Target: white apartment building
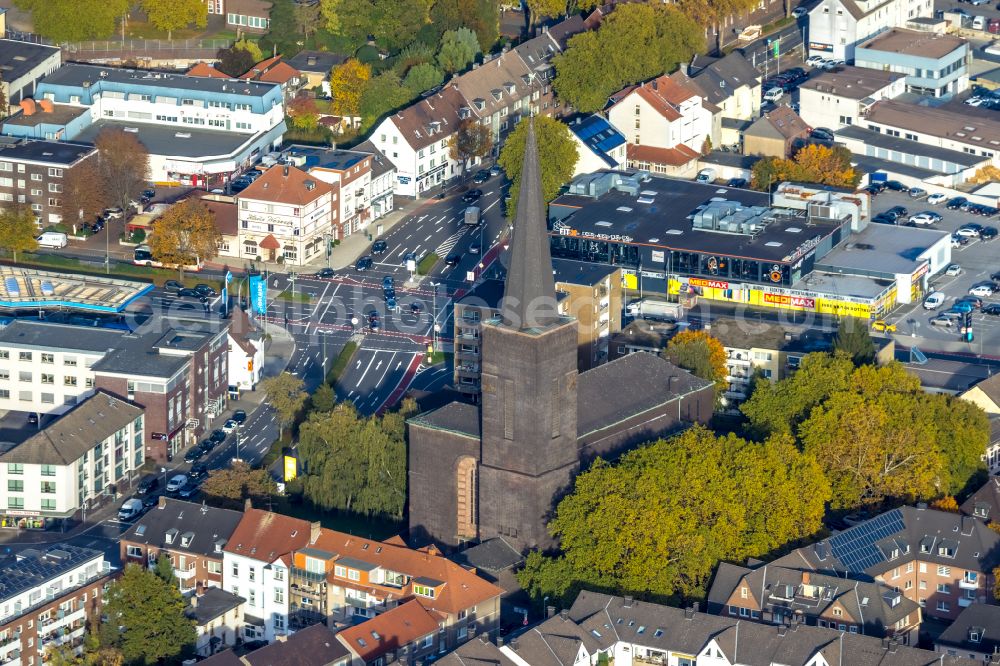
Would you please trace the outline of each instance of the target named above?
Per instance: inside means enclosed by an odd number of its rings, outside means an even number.
[[[245,311],[236,307],[231,314],[232,323],[228,331],[228,379],[230,390],[234,387],[240,390],[252,390],[262,378],[265,355],[263,335],[254,328]]]
[[[339,193],[337,188],[293,166],[284,165],[273,167],[237,196],[240,257],[249,260],[276,261],[291,265],[302,265],[325,253],[325,239],[331,234],[339,219]]]
[[[289,578],[292,552],[313,543],[319,534],[319,523],[311,523],[295,518],[249,507],[226,545],[223,554],[223,589],[246,600],[244,607],[244,640],[259,640],[274,641],[277,636],[284,636],[288,633],[289,597]]]
[[[100,391],[30,437],[0,455],[0,493],[3,507],[0,511],[0,527],[19,527],[26,517],[35,522],[70,517],[114,497],[132,484],[145,460],[143,408]]]
[[[316,154],[317,163],[309,167],[309,174],[322,181],[336,187],[339,193],[336,233],[335,238],[342,238],[362,230],[362,226],[372,218],[370,207],[372,164],[373,158],[371,154],[352,150],[335,149]]]
[[[90,328],[56,324],[36,325],[22,321],[15,321],[0,331],[0,409],[45,414],[60,414],[93,393],[95,377],[92,366],[118,344],[124,332],[110,329]]]
[[[905,92],[905,75],[896,73],[859,67],[845,66],[836,71],[824,72],[812,77],[800,85],[800,104],[799,115],[809,126],[835,129],[848,125],[857,125],[875,102],[893,98]]]
[[[372,155],[372,161],[368,199],[371,207],[371,220],[377,220],[392,211],[394,207],[394,187],[396,180],[396,169],[393,163],[377,148],[370,139],[355,147],[358,151],[366,152]]]
[[[905,26],[908,20],[920,17],[931,17],[934,11],[932,0],[823,0],[809,12],[808,43],[808,54],[853,61],[855,48],[859,44],[890,28]]]

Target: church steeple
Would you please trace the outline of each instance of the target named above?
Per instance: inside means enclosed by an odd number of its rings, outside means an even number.
[[[520,330],[545,328],[559,321],[549,241],[545,216],[545,203],[543,195],[534,120],[530,117],[522,166],[519,197],[515,218],[504,297],[501,309],[504,326]]]

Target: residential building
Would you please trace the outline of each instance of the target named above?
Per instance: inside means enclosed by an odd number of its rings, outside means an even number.
[[[37,82],[61,67],[61,48],[12,39],[0,39],[0,68],[4,72],[0,88],[8,106],[16,106],[25,98],[33,97]]]
[[[295,167],[286,164],[272,167],[247,188],[237,195],[241,258],[252,261],[278,261],[295,266],[302,265],[325,253],[326,239],[339,225],[339,202],[340,188],[329,184]]]
[[[976,384],[971,388],[960,395],[961,399],[971,402],[981,408],[990,418],[1000,417],[1000,373],[992,375]]]
[[[231,324],[228,334],[228,385],[230,391],[253,390],[261,379],[265,360],[265,339],[262,331],[258,330],[245,311],[240,307],[233,307],[231,315]]]
[[[758,116],[761,102],[761,75],[738,49],[721,58],[715,58],[695,54],[688,68],[688,74],[697,86],[707,103],[719,109],[720,123],[719,145],[739,145],[741,138],[741,127]]]
[[[500,317],[481,323],[482,408],[455,401],[408,419],[409,490],[409,537],[416,543],[436,542],[452,547],[464,542],[503,536],[517,551],[553,543],[546,526],[556,497],[570,484],[583,462],[598,456],[610,456],[692,422],[701,422],[710,416],[714,399],[712,385],[654,355],[633,355],[581,373],[578,369],[578,323],[559,312],[545,216],[534,127],[528,127],[523,171]],[[628,385],[631,389],[615,393],[612,387]]]
[[[961,510],[964,515],[971,516],[987,522],[1000,522],[1000,478],[991,477],[961,505]]]
[[[708,595],[708,612],[777,625],[804,624],[871,636],[892,638],[904,645],[917,645],[922,610],[915,601],[905,598],[900,591],[881,583],[852,580],[784,567],[763,565],[747,567],[721,562],[718,568]]]
[[[226,195],[200,191],[193,191],[192,196],[197,197],[200,202],[213,213],[216,228],[221,238],[218,245],[218,257],[224,257],[239,258],[240,253],[238,212],[235,197]],[[152,213],[148,215],[148,223],[143,220],[147,236],[152,233],[152,223],[156,220]],[[131,227],[135,226],[140,216],[135,216],[129,220],[128,225]]]
[[[969,87],[969,73],[968,66],[971,56],[968,41],[955,35],[913,30],[896,27],[879,34],[856,48],[855,63],[861,67],[900,73],[905,76],[905,91],[936,98],[949,97],[962,92]]]
[[[437,643],[450,649],[478,633],[494,633],[499,626],[501,589],[446,558],[434,549],[414,550],[390,541],[380,542],[326,529],[309,546],[293,552],[290,576],[291,591],[290,624],[295,629],[322,622],[332,628],[372,618],[391,611],[407,600],[414,600],[435,615]]]
[[[934,641],[935,651],[954,657],[967,657],[980,663],[994,663],[1000,651],[1000,606],[980,604],[976,603],[963,610],[956,620]]]
[[[374,158],[371,154],[354,150],[332,149],[323,151],[311,151],[306,158],[306,167],[310,175],[339,189],[338,209],[333,218],[337,221],[333,226],[333,239],[341,239],[358,232],[372,220],[370,199],[372,170]]]
[[[278,84],[287,98],[295,94],[302,86],[304,79],[300,72],[282,60],[282,56],[276,55],[257,63],[237,78],[241,80]],[[216,68],[213,64],[198,62],[187,70],[186,75],[192,77],[207,77],[231,80],[233,78]]]
[[[227,353],[228,322],[157,318],[150,320],[134,332],[121,335],[117,345],[92,365],[96,387],[140,405],[145,411],[145,430],[146,456],[159,463],[170,461],[177,452],[194,443],[211,429],[212,420],[220,415],[225,408],[228,384]]]
[[[444,641],[438,639],[439,623],[436,617],[415,600],[410,600],[368,621],[343,629],[336,634],[337,639],[352,655],[351,666],[376,666],[398,660],[406,664],[426,663],[427,659],[448,650]]]
[[[556,259],[552,261],[557,293],[560,297],[559,310],[562,315],[572,317],[576,320],[578,329],[578,369],[582,372],[593,368],[607,360],[610,336],[621,329],[621,315],[623,308],[623,279],[621,269],[611,266],[561,259]]]
[[[658,354],[664,350],[669,339],[676,330],[676,325],[664,322],[649,321],[642,319],[636,319],[612,336],[609,345],[609,362],[633,353],[642,352]]]
[[[283,641],[276,642],[248,653],[239,660],[240,666],[349,666],[352,660],[352,654],[336,637],[331,630],[323,626],[317,625],[296,632]],[[212,663],[207,666],[226,666],[225,663],[218,664]]]
[[[933,3],[929,0],[823,0],[809,11],[809,33],[808,54],[844,60],[849,62],[855,59],[855,50],[858,45],[888,29],[904,26],[910,19],[932,16],[934,11]]]
[[[258,34],[266,33],[270,26],[270,13],[273,3],[269,0],[225,0],[226,26],[229,30]]]
[[[69,518],[112,500],[132,485],[145,461],[143,409],[101,391],[97,391],[27,439],[0,454],[0,487],[3,495],[0,526],[19,528],[36,525],[43,526],[56,519]]]
[[[825,71],[813,75],[799,86],[799,114],[809,126],[834,129],[846,126],[863,124],[864,115],[873,104],[879,100],[895,98],[905,91],[905,75],[873,68],[844,66],[832,71]]]
[[[6,559],[0,570],[2,616],[0,620],[0,662],[13,666],[41,664],[48,660],[47,649],[60,646],[76,656],[83,652],[84,634],[89,623],[99,619],[103,596],[114,572],[101,551],[64,543],[25,549]]]
[[[714,108],[710,108],[704,100],[698,87],[675,77],[664,75],[655,79],[624,89],[611,97],[612,106],[606,112],[612,125],[625,135],[628,143],[628,166],[662,174],[680,175],[689,174],[696,169],[696,160],[712,136]]]
[[[396,180],[396,169],[392,162],[377,148],[370,138],[355,147],[356,151],[368,153],[372,156],[370,180],[370,189],[367,196],[370,206],[372,220],[378,220],[394,209],[393,193]]]
[[[195,622],[196,636],[195,651],[199,657],[207,657],[237,644],[243,625],[243,607],[245,599],[225,591],[218,587],[210,587],[201,592],[194,594],[189,600],[190,605],[186,612],[187,616]]]
[[[322,93],[326,95],[331,94],[329,79],[332,69],[345,61],[347,56],[327,51],[303,50],[288,60],[288,64],[300,72],[305,80],[303,87],[309,89],[319,88]]]
[[[270,642],[289,631],[290,588],[289,583],[293,552],[305,548],[317,540],[320,530],[319,523],[311,523],[296,518],[248,507],[223,550],[223,586],[225,590],[245,599],[243,639],[249,641],[262,639]]]
[[[674,666],[716,666],[723,664],[738,666],[843,666],[858,664],[880,664],[887,666],[972,666],[977,662],[902,645],[893,640],[797,624],[776,627],[698,612],[697,607],[682,609],[587,591],[582,591],[570,609],[497,644],[482,640],[471,641],[438,661],[444,666],[466,666],[471,663],[489,663],[501,666],[562,666],[566,664],[594,665],[611,661],[617,666],[629,666],[653,663]]]
[[[796,112],[786,105],[780,105],[766,112],[743,132],[743,155],[784,158],[791,156],[796,148],[803,144],[809,136],[810,128]]]
[[[78,220],[78,211],[66,210],[71,203],[63,201],[63,190],[72,170],[86,168],[87,164],[95,165],[97,151],[92,145],[45,140],[21,140],[0,138],[0,205],[25,204],[30,206],[40,227],[63,222],[74,226],[83,220]],[[32,105],[31,100],[25,100],[26,104]]]
[[[33,122],[22,113],[4,123],[5,134],[35,138],[54,138],[91,143],[102,129],[109,127],[134,133],[150,153],[150,180],[211,187],[223,184],[234,173],[280,142],[285,130],[283,96],[280,85],[259,82],[188,76],[171,72],[141,71],[70,62],[49,75],[36,86],[35,100],[53,104],[52,115],[40,114],[43,122]]]
[[[1000,564],[1000,535],[987,526],[984,521],[968,516],[918,507],[904,506],[884,513],[810,546],[800,548],[772,563],[774,565],[862,581],[876,581],[900,590],[906,598],[919,603],[924,617],[949,622],[955,619],[963,609],[975,603],[985,603],[992,589],[994,568]]]
[[[626,160],[626,141],[624,135],[614,127],[602,116],[594,114],[585,118],[577,118],[569,123],[570,132],[577,146],[578,157],[575,168],[574,175],[591,172],[606,168],[615,169],[625,168]]]
[[[156,506],[141,517],[121,536],[119,543],[121,561],[153,567],[160,557],[167,557],[170,561],[182,593],[187,594],[223,585],[223,550],[244,515],[240,512],[169,498],[161,495]]]

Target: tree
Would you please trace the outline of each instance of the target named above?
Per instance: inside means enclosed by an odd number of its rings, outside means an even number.
[[[845,317],[840,320],[834,342],[834,351],[846,355],[856,365],[870,364],[874,362],[876,354],[875,346],[868,329],[867,322],[854,317]]]
[[[664,358],[676,365],[689,371],[696,376],[714,383],[717,395],[727,387],[726,377],[727,372],[725,351],[720,341],[703,330],[683,330],[672,337],[663,353]]]
[[[35,32],[57,43],[74,42],[91,39],[104,39],[114,33],[119,20],[127,14],[131,4],[131,0],[16,0],[14,4],[18,7],[31,13],[32,24]]]
[[[304,383],[301,379],[287,372],[282,372],[281,374],[263,379],[260,383],[260,388],[265,394],[267,401],[276,412],[282,430],[292,423],[306,402],[308,395],[303,389]]]
[[[304,495],[317,507],[327,510],[343,510],[371,516],[379,515],[397,518],[402,517],[406,494],[406,465],[405,418],[417,410],[414,402],[406,399],[397,411],[378,416],[361,417],[350,403],[341,403],[328,412],[313,411],[299,429],[299,453],[307,471],[301,478]]]
[[[1,72],[0,74],[0,117],[7,117],[9,114],[9,101],[3,89],[3,77]]]
[[[214,213],[199,200],[191,198],[173,206],[155,220],[151,237],[147,240],[150,250],[155,260],[167,265],[177,265],[182,280],[184,266],[197,265],[203,261],[213,259],[217,254],[221,235],[216,225]]]
[[[317,387],[310,399],[312,411],[323,412],[328,412],[332,410],[336,404],[336,395],[332,387],[328,384],[324,382]]]
[[[443,33],[457,28],[466,27],[475,31],[482,52],[489,52],[499,38],[499,2],[495,0],[435,0],[430,13],[432,24]]]
[[[186,603],[177,586],[168,584],[153,572],[135,564],[128,564],[121,578],[111,584],[104,598],[103,614],[108,618],[100,627],[101,646],[119,649],[125,662],[143,666],[151,666],[161,661],[177,661],[191,652],[196,639],[194,622],[184,614]]]
[[[481,124],[475,118],[468,118],[460,121],[459,126],[448,140],[449,157],[459,163],[463,172],[469,160],[485,157],[492,149],[492,135],[489,127]]]
[[[786,180],[810,183],[819,183],[839,187],[856,187],[860,177],[851,165],[852,153],[842,146],[829,147],[817,144],[809,144],[799,150],[791,160],[771,157],[762,158],[752,166],[752,186],[759,190],[768,190],[774,185]]]
[[[371,76],[371,68],[353,57],[332,69],[330,77],[331,91],[331,109],[334,114],[346,117],[355,117],[360,115],[361,101]]]
[[[35,214],[27,204],[19,204],[0,209],[0,248],[12,254],[14,262],[17,263],[18,253],[31,251],[37,248],[36,236],[37,232],[37,225],[35,221]]]
[[[538,24],[541,18],[546,17],[554,18],[564,15],[567,10],[567,4],[566,0],[526,0],[526,5],[530,13],[531,22],[533,26]]]
[[[561,187],[573,177],[578,156],[577,147],[567,126],[556,120],[547,116],[538,116],[533,119],[537,143],[543,198],[548,202],[557,195]],[[511,217],[516,210],[525,145],[529,123],[521,121],[505,140],[498,162],[511,180],[510,197],[507,213]]]
[[[168,40],[172,39],[172,32],[186,27],[193,24],[200,29],[207,26],[207,4],[202,0],[140,0],[140,5],[151,23],[156,29],[168,31]]]
[[[123,210],[128,210],[129,202],[138,196],[146,186],[149,173],[149,156],[147,150],[134,134],[115,128],[108,127],[101,130],[94,143],[98,151],[98,167],[106,194],[111,203]]]
[[[319,4],[296,4],[294,8],[294,21],[296,28],[296,33],[304,35],[308,39],[310,35],[316,32],[320,26],[321,10]]]
[[[327,28],[331,33],[345,37],[355,43],[363,43],[370,35],[374,35],[376,42],[381,46],[391,51],[395,51],[412,42],[418,33],[429,21],[430,0],[321,0],[320,10]]]
[[[556,598],[572,592],[581,585],[663,601],[702,595],[718,560],[742,561],[749,557],[759,557],[813,535],[823,527],[824,503],[831,493],[816,460],[799,452],[789,438],[778,438],[763,444],[748,442],[731,434],[719,437],[699,426],[669,440],[659,440],[625,454],[615,465],[599,460],[576,478],[571,493],[559,502],[549,529],[560,541],[561,553],[553,557],[530,556],[526,567],[518,576],[521,586],[536,598],[546,595]]]
[[[756,7],[757,3],[753,0],[682,0],[679,4],[680,10],[706,29],[714,32],[716,38],[715,51],[722,54],[722,41],[723,27],[726,20],[747,13]]]
[[[389,70],[371,79],[365,88],[360,101],[361,128],[362,132],[373,126],[379,119],[388,113],[408,103],[412,98],[409,91],[403,84],[399,76],[396,72]]]
[[[581,112],[595,112],[602,109],[611,95],[624,87],[675,70],[680,62],[687,62],[693,54],[704,52],[704,31],[691,19],[670,5],[647,3],[620,4],[602,23],[598,30],[583,32],[570,39],[566,50],[553,59],[556,75],[553,85],[558,97]]]
[[[216,64],[216,69],[233,78],[237,78],[251,69],[256,62],[257,62],[249,51],[234,46],[229,48],[221,49],[217,52],[218,61]]]
[[[411,67],[403,80],[403,84],[414,97],[443,83],[443,74],[433,65],[429,63],[423,63]]]
[[[948,495],[935,500],[930,504],[931,508],[941,511],[956,513],[960,511],[957,501],[954,496]]]
[[[248,53],[253,60],[252,64],[256,64],[264,59],[264,54],[256,42],[250,40],[244,35],[243,37],[234,43],[234,48],[245,51]],[[240,73],[241,75],[250,69],[249,66],[247,69]]]
[[[156,560],[153,571],[161,580],[172,586],[177,586],[179,582],[174,572],[172,563],[168,555],[161,554]]]
[[[66,171],[61,206],[63,221],[74,225],[74,229],[86,220],[92,220],[111,204],[104,187],[99,166],[99,158],[90,158]]]
[[[316,129],[318,125],[318,110],[314,98],[307,94],[299,94],[287,103],[286,112],[293,126],[299,129],[307,131],[311,131]]]
[[[248,463],[241,461],[234,461],[229,467],[211,471],[201,487],[211,504],[225,508],[241,509],[246,499],[251,499],[256,504],[264,502],[277,492],[277,487],[266,468],[254,469]]]
[[[437,61],[441,68],[447,73],[460,71],[473,62],[480,51],[480,46],[477,34],[468,28],[462,27],[457,29],[447,31],[442,36],[437,56]]]
[[[405,76],[408,71],[414,66],[422,64],[433,64],[435,61],[435,48],[422,42],[415,42],[402,50],[395,58],[393,69],[401,76]]]

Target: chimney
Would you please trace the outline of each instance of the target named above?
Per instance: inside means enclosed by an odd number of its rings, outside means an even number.
[[[518,647],[518,641],[517,637],[514,637],[510,639],[509,644],[512,650],[517,651]]]
[[[569,619],[568,616],[568,610],[564,609],[560,611],[560,616],[562,620],[566,621]]]
[[[289,174],[289,165],[284,163],[283,168],[283,176],[287,178]]]
[[[547,605],[549,606],[546,606],[546,611],[545,616],[548,620],[548,618],[552,618],[555,614],[555,606],[551,605]]]
[[[897,652],[898,646],[898,642],[894,639],[890,639],[888,642],[888,653],[893,654]]]
[[[502,648],[504,645],[504,637],[498,635],[496,640],[496,644],[498,648]]]
[[[248,511],[253,508],[251,499],[249,497],[245,499],[244,506],[244,511]]]
[[[321,532],[321,525],[319,521],[315,521],[310,524],[310,544],[315,544],[319,537]]]
[[[802,571],[802,584],[805,585],[809,585],[810,583],[810,572],[806,571]]]
[[[164,495],[160,495],[158,499],[158,509],[164,509],[166,505],[167,497]]]
[[[190,599],[190,604],[192,608],[197,608],[199,599],[199,594],[196,592]]]

